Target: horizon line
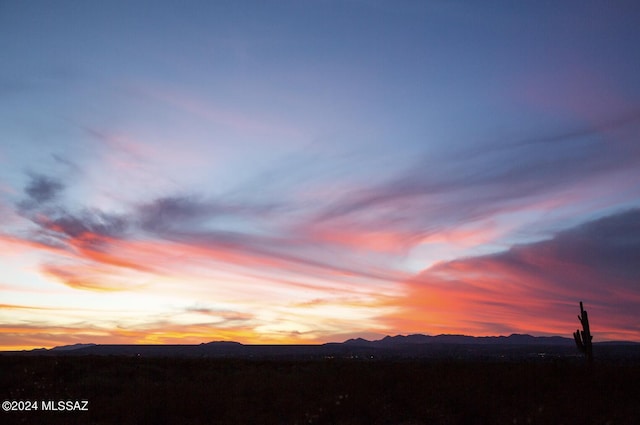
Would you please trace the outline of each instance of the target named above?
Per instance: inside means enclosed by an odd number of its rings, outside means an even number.
[[[61,348],[79,346],[186,346],[197,346],[215,343],[225,343],[236,344],[244,346],[320,346],[330,344],[343,344],[352,341],[362,340],[371,343],[379,342],[389,338],[419,336],[434,338],[441,337],[461,337],[478,339],[489,338],[509,338],[515,336],[526,336],[534,338],[561,338],[570,341],[574,339],[567,336],[557,335],[534,335],[526,333],[512,333],[508,335],[486,335],[478,336],[454,333],[447,333],[434,335],[417,333],[409,333],[407,334],[386,335],[378,339],[371,340],[361,337],[354,337],[346,339],[342,341],[333,341],[310,343],[266,343],[262,344],[252,343],[245,343],[233,340],[217,340],[205,341],[198,343],[179,343],[169,344],[165,343],[151,344],[147,343],[141,344],[132,343],[126,344],[110,344],[87,342],[82,342],[71,344],[53,346],[49,348],[43,347],[20,348],[5,350],[0,350],[1,353],[12,352],[17,352],[43,350],[49,351],[57,348]],[[617,340],[605,339],[607,340],[594,341],[593,344],[610,343],[623,343],[640,344],[640,341],[628,340]]]

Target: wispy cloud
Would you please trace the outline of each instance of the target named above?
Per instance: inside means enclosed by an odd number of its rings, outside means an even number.
[[[180,264],[168,258],[181,258],[182,263],[209,263],[224,267],[249,270],[268,276],[278,273],[288,273],[332,279],[370,279],[393,282],[403,275],[399,272],[351,262],[348,258],[334,258],[321,254],[324,241],[309,234],[298,236],[292,230],[268,222],[280,206],[203,199],[197,196],[179,195],[158,198],[132,207],[125,213],[114,214],[96,208],[71,211],[59,200],[48,198],[46,202],[26,205],[24,200],[19,205],[19,212],[33,224],[26,241],[43,250],[58,252],[58,263],[49,260],[42,267],[42,272],[78,289],[115,290],[127,289],[127,285],[120,284],[123,272],[156,274],[170,272],[169,264],[180,269]],[[42,177],[35,180],[42,187],[49,179]],[[30,182],[26,188],[31,188],[36,183]],[[62,187],[62,183],[56,182],[55,187]],[[235,226],[237,230],[227,229]]]
[[[488,209],[497,202],[505,203],[528,199],[543,193],[552,193],[562,187],[578,184],[586,178],[592,179],[601,174],[635,166],[640,162],[637,145],[618,140],[607,132],[624,127],[631,127],[636,135],[640,128],[640,115],[633,114],[594,128],[587,128],[516,142],[460,151],[447,158],[424,158],[399,176],[380,185],[362,189],[349,194],[323,211],[319,219],[333,219],[363,211],[385,212],[384,208],[405,209],[409,205],[423,206],[421,212],[426,212],[430,219],[446,210],[463,219],[473,218],[474,214]]]
[[[630,178],[640,178],[640,152],[634,140],[640,132],[640,116],[632,113],[601,124],[535,138],[479,146],[448,153],[441,157],[425,156],[401,173],[378,184],[364,185],[332,199],[318,209],[301,229],[322,240],[345,246],[357,244],[362,248],[397,253],[406,252],[415,246],[444,233],[458,232],[461,227],[499,220],[500,216],[517,214],[523,217],[538,210],[546,214],[559,213],[564,209],[586,204],[590,215],[593,201],[599,198],[602,209],[609,208],[634,191]],[[520,219],[520,227],[511,230],[522,231],[528,222]]]

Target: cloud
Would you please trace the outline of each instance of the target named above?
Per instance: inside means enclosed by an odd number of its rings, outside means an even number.
[[[273,203],[255,203],[203,198],[195,195],[183,194],[155,198],[148,202],[132,206],[127,212],[115,214],[97,208],[72,211],[59,202],[36,204],[19,212],[36,227],[29,230],[28,241],[40,249],[59,254],[41,265],[41,271],[73,288],[92,290],[124,290],[135,287],[136,283],[126,284],[126,273],[140,273],[172,275],[179,273],[208,273],[204,269],[223,270],[261,275],[265,281],[288,274],[302,276],[306,279],[328,279],[340,281],[372,280],[393,283],[407,275],[357,260],[348,250],[342,250],[344,255],[336,256],[336,249],[327,250],[327,243],[311,234],[298,235],[293,227],[279,226],[271,220],[275,211],[280,211],[282,207]]]
[[[336,259],[323,258],[323,241],[310,233],[302,235],[297,233],[298,227],[279,228],[267,221],[275,211],[281,208],[273,204],[234,203],[219,201],[205,201],[194,197],[184,196],[161,197],[138,208],[134,221],[138,222],[141,228],[154,237],[177,244],[187,251],[191,250],[212,259],[248,268],[258,268],[264,270],[277,270],[315,276],[324,275],[350,275],[379,280],[396,281],[399,276],[391,272],[375,271],[372,267],[362,268]],[[235,227],[240,230],[226,230]]]
[[[207,259],[211,262],[221,262],[233,267],[260,273],[270,274],[276,272],[295,274],[308,278],[353,279],[367,279],[394,283],[404,274],[370,265],[366,266],[350,263],[344,258],[322,258],[322,248],[310,247],[311,241],[299,241],[293,238],[265,236],[232,232],[201,232],[176,232],[165,234],[163,239],[174,243],[174,250],[192,258]]]
[[[374,239],[376,234],[384,229],[386,242],[405,248],[431,235],[452,230],[460,226],[494,218],[505,213],[523,212],[538,208],[556,211],[560,208],[585,204],[598,200],[605,208],[617,204],[616,196],[628,199],[630,191],[634,190],[631,181],[640,179],[640,149],[635,141],[640,133],[640,115],[636,112],[608,122],[514,142],[482,144],[459,151],[433,156],[426,155],[395,176],[377,184],[358,187],[330,200],[314,214],[300,227],[318,235],[351,234],[351,237],[331,238],[334,242],[348,244],[356,240]],[[382,246],[380,239],[376,244]]]
[[[43,203],[55,200],[65,187],[60,181],[40,174],[33,174],[24,189],[25,193],[28,197],[28,200],[37,203]]]
[[[127,249],[128,242],[135,240],[159,241],[173,246],[180,252],[196,251],[214,261],[241,267],[323,277],[340,275],[393,282],[404,274],[394,270],[394,264],[414,246],[434,240],[441,234],[451,234],[462,225],[478,228],[481,222],[507,212],[522,211],[548,203],[547,209],[570,204],[576,200],[559,194],[585,184],[585,176],[606,176],[621,169],[632,170],[638,169],[640,155],[632,155],[631,145],[610,140],[602,135],[637,124],[637,119],[623,118],[594,130],[585,128],[509,144],[494,145],[444,158],[423,158],[400,174],[379,184],[339,191],[308,208],[293,201],[262,203],[240,202],[228,198],[208,199],[190,194],[161,196],[131,207],[127,212],[116,214],[97,209],[74,211],[56,204],[63,183],[41,176],[33,179],[25,190],[30,199],[44,200],[22,213],[38,226],[31,238],[51,247],[65,247],[78,253],[80,259],[131,266],[146,259]],[[127,251],[132,258],[121,258]]]
[[[58,211],[54,218],[50,220],[44,218],[41,224],[45,227],[52,231],[71,238],[89,237],[118,237],[123,235],[127,229],[128,225],[127,219],[121,215],[109,214],[97,209],[85,210],[76,215],[63,211]]]
[[[215,208],[211,208],[187,197],[163,197],[155,200],[147,204],[141,206],[139,210],[139,217],[142,228],[157,233],[165,231],[169,228],[181,227],[185,225],[206,217],[211,213],[216,213]]]
[[[59,207],[52,207],[41,210],[29,210],[23,213],[38,227],[30,232],[30,240],[49,247],[62,249],[89,257],[106,253],[110,249],[110,245],[113,240],[125,237],[129,224],[125,216],[106,213],[97,209],[90,210],[86,209],[74,214]]]
[[[506,251],[493,255],[467,258],[438,264],[424,271],[406,282],[407,296],[404,301],[397,301],[403,306],[399,314],[388,319],[397,328],[413,332],[435,332],[489,334],[496,328],[517,332],[552,334],[570,333],[576,325],[574,311],[578,301],[585,301],[591,314],[594,332],[599,338],[640,340],[640,326],[637,320],[637,308],[640,298],[640,210],[635,209],[590,222],[556,234],[552,239],[524,245],[517,245]]]
[[[539,257],[550,257],[561,263],[569,265],[579,265],[587,267],[593,272],[591,279],[598,277],[603,277],[605,283],[607,277],[619,284],[624,283],[630,286],[626,289],[640,291],[640,286],[633,281],[640,278],[640,210],[634,209],[623,213],[599,219],[560,233],[551,240],[539,243],[527,248],[514,248],[502,257],[503,262],[515,266],[526,263],[529,253],[535,253]],[[549,272],[540,267],[537,271],[541,274]],[[597,284],[594,290],[602,284]],[[569,278],[564,282],[571,282]]]
[[[76,261],[69,263],[47,264],[41,265],[40,272],[47,275],[71,288],[85,290],[106,292],[138,289],[146,284],[149,278],[145,271],[149,271],[147,266],[124,260],[117,257],[101,259],[91,258],[92,261]]]
[[[38,227],[33,238],[52,246],[65,245],[74,241],[82,241],[87,245],[93,242],[97,242],[102,238],[122,237],[129,226],[127,218],[123,215],[108,213],[96,208],[91,209],[85,208],[77,212],[70,212],[64,207],[59,198],[60,193],[67,186],[60,181],[43,175],[33,174],[24,190],[27,197],[16,205],[18,214],[28,219]]]
[[[139,276],[151,272],[152,268],[140,262],[134,257],[123,255],[118,252],[119,245],[128,238],[132,226],[127,214],[114,214],[95,208],[85,208],[70,212],[63,204],[58,194],[65,186],[61,181],[34,174],[24,191],[29,196],[16,205],[17,213],[30,222],[31,226],[3,237],[3,240],[12,241],[14,245],[49,253],[40,264],[39,271],[73,288],[89,290],[123,290],[138,287],[143,279]]]
[[[275,207],[271,205],[258,205],[246,203],[235,203],[200,199],[196,196],[178,195],[157,198],[148,203],[139,206],[136,212],[136,217],[142,229],[146,230],[158,235],[174,231],[195,230],[202,229],[213,223],[213,219],[230,218],[241,220],[266,218]]]
[[[28,219],[31,223],[36,225],[35,229],[30,229],[28,239],[32,242],[53,248],[71,249],[75,247],[96,249],[105,245],[106,239],[123,236],[129,226],[125,216],[108,213],[98,209],[83,209],[77,212],[69,212],[63,205],[59,195],[67,186],[60,181],[53,178],[38,174],[32,174],[24,190],[27,197],[16,204],[16,212],[21,216]]]
[[[81,171],[81,167],[73,161],[61,155],[56,154],[52,154],[51,156],[55,162],[62,165],[69,170],[75,173],[80,173]]]
[[[255,318],[253,314],[208,307],[197,303],[196,305],[186,308],[184,312],[191,313],[197,313],[208,317],[219,327],[231,327],[236,326],[240,323],[245,323],[254,320]]]

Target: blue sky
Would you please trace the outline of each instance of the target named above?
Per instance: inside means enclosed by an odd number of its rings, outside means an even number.
[[[640,302],[638,245],[640,154],[640,57],[638,53],[640,8],[633,2],[366,2],[362,1],[274,2],[6,2],[0,5],[0,213],[0,260],[1,276],[0,346],[17,348],[80,342],[195,342],[230,338],[244,342],[315,342],[410,332],[491,335],[512,332],[555,334],[573,331],[577,301],[584,300],[602,339],[640,339],[640,324],[633,312]],[[469,310],[483,310],[482,321],[469,315]]]

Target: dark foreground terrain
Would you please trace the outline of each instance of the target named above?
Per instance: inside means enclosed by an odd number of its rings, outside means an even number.
[[[504,362],[487,362],[468,360],[342,360],[334,359],[302,361],[118,357],[104,356],[0,356],[0,400],[36,402],[38,411],[0,411],[0,423],[53,424],[425,424],[640,424],[640,366],[636,363],[617,364],[613,362],[596,364],[589,368],[575,360]],[[50,411],[59,401],[86,401],[87,411]],[[49,411],[42,411],[42,401],[48,402]]]

